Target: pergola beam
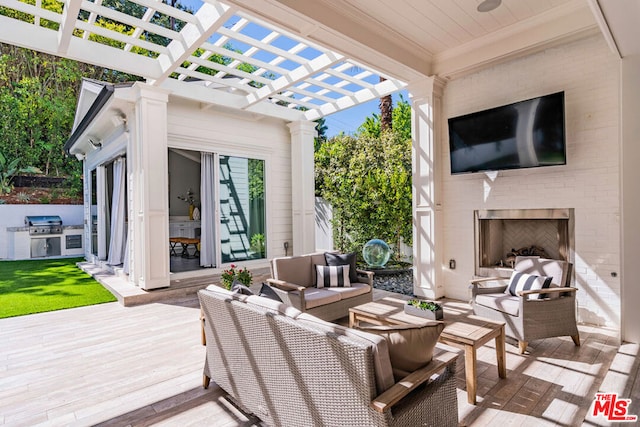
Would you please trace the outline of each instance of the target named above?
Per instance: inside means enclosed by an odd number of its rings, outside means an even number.
[[[182,40],[172,40],[167,47],[167,53],[161,54],[158,58],[162,73],[159,77],[149,83],[153,85],[158,85],[168,78],[175,69],[179,66],[229,19],[233,14],[235,10],[227,6],[217,2],[213,4],[205,2],[195,14],[196,23],[187,23],[180,32]]]
[[[67,0],[64,5],[61,22],[58,31],[58,53],[63,54],[67,52],[74,29],[77,18],[82,4],[82,0]]]
[[[262,87],[254,93],[247,95],[247,105],[243,108],[247,108],[263,100],[296,84],[315,74],[333,66],[345,58],[339,54],[331,52],[327,52],[293,70],[289,74],[285,75]]]

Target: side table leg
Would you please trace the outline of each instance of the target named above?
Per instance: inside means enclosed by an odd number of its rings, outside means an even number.
[[[498,371],[499,378],[507,378],[506,361],[505,338],[505,332],[504,325],[501,329],[500,334],[495,338],[496,354],[497,363]]]
[[[468,401],[471,405],[476,405],[477,373],[476,350],[473,345],[465,345],[465,371]]]

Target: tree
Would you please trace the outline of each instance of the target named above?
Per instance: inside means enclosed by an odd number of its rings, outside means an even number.
[[[390,130],[393,128],[393,119],[392,114],[393,110],[392,95],[387,95],[380,98],[379,102],[380,116],[380,128],[382,132]],[[380,82],[384,82],[386,79],[380,75]]]
[[[399,99],[392,111],[392,130],[398,132],[401,138],[407,139],[411,139],[411,107],[408,101],[407,101],[400,95]],[[381,135],[382,121],[380,114],[373,113],[372,115],[365,118],[365,120],[358,129],[357,134],[376,138]]]

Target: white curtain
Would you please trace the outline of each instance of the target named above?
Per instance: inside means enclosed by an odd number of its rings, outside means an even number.
[[[201,205],[201,234],[200,265],[203,267],[215,267],[215,159],[213,153],[202,153],[201,155],[201,188],[200,192],[202,204]]]
[[[126,168],[126,162],[124,158],[117,158],[113,164],[113,190],[111,208],[111,215],[110,240],[107,263],[110,265],[118,265],[123,264],[125,252],[126,237],[125,210],[125,190]]]

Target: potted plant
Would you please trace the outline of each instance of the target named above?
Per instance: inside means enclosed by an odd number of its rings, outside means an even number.
[[[405,304],[404,309],[405,313],[408,314],[425,318],[432,320],[443,320],[443,309],[441,305],[435,302],[417,299],[414,298],[410,300]]]
[[[234,280],[236,280],[246,286],[250,286],[252,279],[252,274],[246,267],[242,268],[238,268],[236,265],[232,264],[229,269],[226,269],[222,272],[221,277],[222,284],[226,289],[230,290],[233,284]]]

